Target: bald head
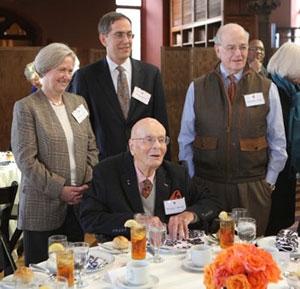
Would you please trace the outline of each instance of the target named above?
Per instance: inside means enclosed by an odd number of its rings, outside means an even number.
[[[231,35],[238,34],[242,34],[245,38],[245,39],[248,44],[249,38],[249,34],[243,27],[238,24],[234,23],[229,23],[224,25],[219,28],[215,37],[215,44],[219,45],[223,45],[222,44],[226,38],[227,38]]]
[[[134,159],[135,164],[144,175],[148,176],[152,175],[155,171],[161,164],[167,149],[168,137],[166,137],[166,130],[160,122],[155,119],[151,118],[145,118],[138,121],[132,128],[131,133],[131,137],[129,140],[129,148],[132,155]]]

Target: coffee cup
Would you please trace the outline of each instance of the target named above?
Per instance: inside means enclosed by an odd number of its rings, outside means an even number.
[[[203,267],[211,262],[212,256],[211,248],[209,246],[205,245],[197,245],[191,248],[191,260],[193,264],[193,265],[201,267]]]
[[[126,267],[126,276],[127,282],[133,285],[143,285],[147,283],[149,279],[149,264],[147,261],[143,260],[136,260],[138,261],[133,261],[128,263]]]

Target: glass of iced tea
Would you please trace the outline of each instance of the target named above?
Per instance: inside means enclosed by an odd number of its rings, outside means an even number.
[[[71,287],[74,285],[74,253],[72,249],[68,248],[67,248],[63,251],[59,251],[56,253],[57,269],[57,276],[61,276],[66,278],[68,281],[68,286]]]
[[[130,228],[131,240],[131,253],[132,259],[137,260],[145,259],[146,255],[146,226],[141,224],[137,225],[139,226],[134,226]]]
[[[226,248],[233,245],[234,244],[235,228],[235,224],[233,218],[230,216],[229,216],[225,219],[220,219],[219,239],[221,248]]]

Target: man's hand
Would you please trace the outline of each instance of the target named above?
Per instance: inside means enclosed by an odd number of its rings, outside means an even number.
[[[88,185],[85,184],[81,186],[64,186],[60,195],[61,199],[70,205],[74,205],[79,203],[81,201],[83,193],[88,189]]]
[[[188,226],[194,219],[194,214],[191,212],[186,211],[182,213],[175,216],[173,216],[169,219],[168,228],[169,234],[172,240],[179,239],[186,239],[189,237]]]

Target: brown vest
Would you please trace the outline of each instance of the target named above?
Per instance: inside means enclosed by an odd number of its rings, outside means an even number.
[[[193,144],[194,152],[194,159],[195,175],[214,181],[230,183],[237,183],[261,179],[265,177],[268,160],[267,142],[266,138],[267,126],[266,118],[269,111],[269,96],[270,81],[251,70],[246,71],[237,85],[237,92],[233,104],[231,105],[225,90],[223,81],[218,69],[194,81],[195,91],[195,97],[194,108],[196,117],[195,122],[196,137]],[[265,104],[256,106],[246,107],[244,95],[262,92],[265,100]]]

